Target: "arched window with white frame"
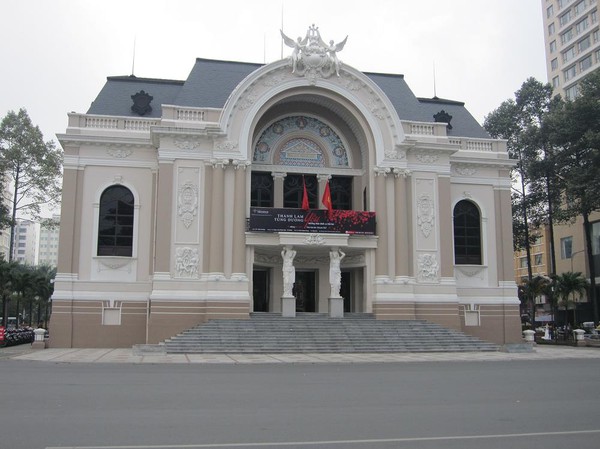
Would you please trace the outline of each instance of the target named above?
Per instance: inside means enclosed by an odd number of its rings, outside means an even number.
[[[99,210],[97,252],[97,256],[113,256],[132,257],[133,251],[134,219],[134,195],[128,188],[121,185],[114,185],[105,189],[100,197]]]
[[[481,214],[476,204],[468,200],[460,200],[454,208],[453,220],[454,230],[454,242],[455,264],[460,265],[481,265],[482,261]]]

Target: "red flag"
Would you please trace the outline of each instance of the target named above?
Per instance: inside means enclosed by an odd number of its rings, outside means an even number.
[[[333,209],[332,201],[331,196],[329,182],[328,180],[327,183],[325,187],[325,190],[323,195],[322,200],[323,205],[327,208],[329,217],[331,217],[331,213]]]
[[[308,210],[309,208],[309,202],[307,190],[304,177],[303,175],[303,189],[302,208],[304,210]]]

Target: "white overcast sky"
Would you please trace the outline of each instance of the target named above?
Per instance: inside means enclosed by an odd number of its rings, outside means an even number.
[[[344,63],[366,72],[403,74],[410,88],[418,97],[432,97],[434,93],[434,65],[437,97],[466,102],[467,108],[479,122],[515,92],[529,76],[546,83],[541,0],[328,0],[312,1],[268,0],[20,0],[0,0],[0,113],[3,118],[9,110],[27,109],[34,123],[40,127],[46,140],[56,140],[55,134],[66,131],[68,111],[85,113],[109,76],[131,74],[135,41],[135,76],[142,77],[185,80],[197,57],[245,62],[268,63],[282,58],[279,31],[283,21],[284,33],[293,38],[304,35],[311,24],[317,24],[324,40],[339,42],[348,35],[348,42],[338,58]],[[292,51],[284,46],[284,57]]]

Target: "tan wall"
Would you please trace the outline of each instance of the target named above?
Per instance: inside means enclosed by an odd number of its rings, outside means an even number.
[[[461,320],[463,324],[462,332],[500,345],[519,343],[523,342],[521,325],[518,305],[503,306],[501,305],[490,305],[488,306],[480,306],[480,326],[464,326],[464,313],[461,312]]]
[[[125,348],[145,341],[146,317],[146,303],[135,302],[122,304],[121,325],[102,325],[102,301],[75,301],[71,303],[67,301],[57,301],[53,306],[53,310],[50,327],[49,347],[76,347],[99,348]]]

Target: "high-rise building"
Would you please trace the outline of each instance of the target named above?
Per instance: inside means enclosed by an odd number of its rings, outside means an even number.
[[[60,230],[58,226],[51,227],[41,226],[40,231],[38,265],[48,265],[53,267],[57,267],[58,255],[59,234]],[[57,224],[60,220],[60,214],[55,214],[52,218]]]
[[[38,251],[39,229],[39,224],[29,220],[17,220],[17,223],[15,227],[15,237],[13,251],[13,260],[33,266],[38,264]]]
[[[577,94],[579,81],[589,73],[600,66],[600,30],[598,20],[598,6],[599,0],[541,0],[543,11],[544,34],[548,80],[552,85],[556,94],[560,94],[564,99],[573,99]]]

